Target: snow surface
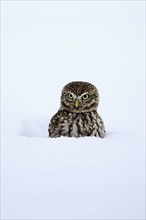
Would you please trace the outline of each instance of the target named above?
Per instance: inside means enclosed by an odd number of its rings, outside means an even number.
[[[90,1],[71,2],[61,1],[30,1],[2,1],[2,8],[2,94],[2,127],[1,152],[2,190],[1,219],[138,219],[145,219],[145,201],[144,197],[145,193],[145,169],[144,164],[145,160],[144,103],[144,15],[144,2],[139,1],[108,1]],[[104,121],[107,132],[107,136],[103,139],[91,137],[83,138],[61,138],[51,139],[47,137],[47,131],[49,120],[58,109],[61,89],[67,83],[74,80],[89,81],[98,87],[100,96],[100,103],[98,111]]]

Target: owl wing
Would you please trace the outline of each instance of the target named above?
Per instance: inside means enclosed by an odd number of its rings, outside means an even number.
[[[100,138],[104,138],[106,135],[106,133],[104,123],[102,119],[98,113],[96,111],[96,120],[98,128],[98,134]]]
[[[61,133],[60,120],[62,116],[62,112],[60,110],[51,118],[48,129],[48,133],[49,137],[60,137],[61,135]]]

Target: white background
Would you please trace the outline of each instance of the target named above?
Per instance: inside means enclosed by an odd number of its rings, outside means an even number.
[[[144,105],[144,10],[144,1],[74,1],[70,2],[64,1],[2,1],[2,82],[1,86],[2,100],[2,219],[47,219],[56,218],[69,219],[73,218],[92,219],[144,219]],[[47,138],[47,128],[49,120],[59,107],[60,94],[63,86],[67,83],[74,80],[89,81],[98,87],[100,98],[99,113],[104,121],[108,136],[104,140],[97,138],[65,138],[51,139]]]

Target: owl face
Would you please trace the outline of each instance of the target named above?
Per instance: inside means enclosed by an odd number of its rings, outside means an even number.
[[[72,112],[80,113],[81,112],[89,112],[95,110],[97,110],[96,109],[98,105],[99,97],[97,89],[94,85],[91,84],[86,82],[76,81],[77,82],[72,82],[68,84],[63,88],[61,96],[61,108],[69,111]]]

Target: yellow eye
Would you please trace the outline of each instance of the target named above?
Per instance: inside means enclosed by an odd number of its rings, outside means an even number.
[[[84,99],[82,100],[87,100],[89,97],[89,95],[87,94],[82,97]]]
[[[68,95],[69,99],[73,99],[73,96],[70,92]]]

